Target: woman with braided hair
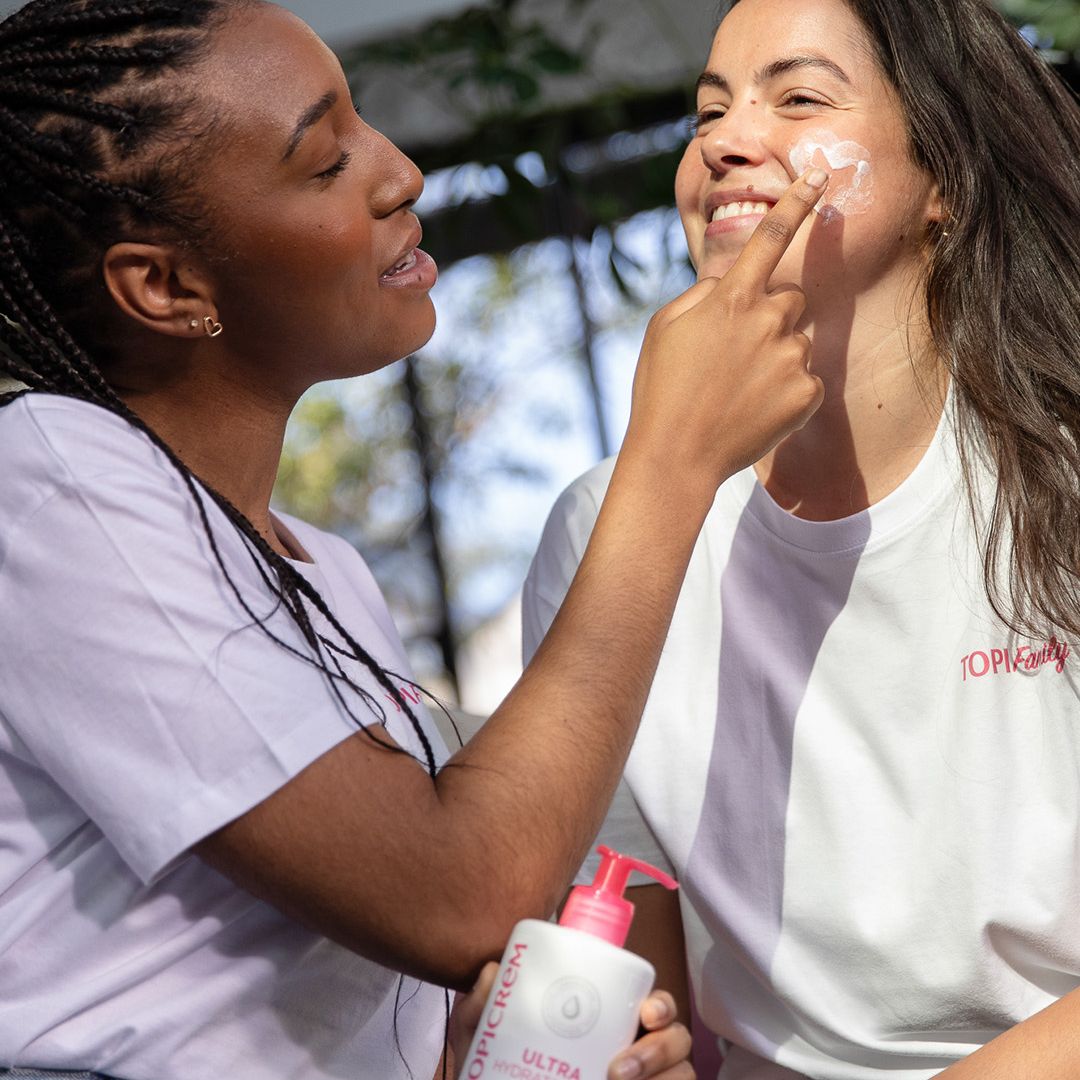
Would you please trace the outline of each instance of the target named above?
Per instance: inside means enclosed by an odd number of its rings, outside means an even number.
[[[34,0],[0,25],[0,366],[30,389],[4,398],[0,425],[0,1076],[87,1071],[132,1080],[428,1078],[443,1051],[445,987],[467,989],[521,916],[549,914],[594,834],[626,756],[694,539],[720,482],[804,422],[821,401],[798,320],[798,291],[769,292],[768,278],[828,180],[818,168],[793,183],[725,279],[698,284],[655,317],[637,368],[633,417],[597,533],[561,615],[536,660],[475,740],[451,757],[413,695],[400,642],[366,566],[345,543],[269,509],[287,415],[313,382],[368,373],[417,349],[431,335],[433,269],[411,209],[422,183],[412,163],[358,118],[334,55],[295,16],[260,0]],[[642,1009],[648,1032],[612,1064],[611,1076],[687,1077],[687,1036],[663,993]],[[476,992],[457,1012],[460,1039],[479,1018]]]

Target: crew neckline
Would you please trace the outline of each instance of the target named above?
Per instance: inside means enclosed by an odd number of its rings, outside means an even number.
[[[297,537],[294,532],[286,522],[280,512],[271,509],[270,514],[271,526],[280,542],[291,553],[285,558],[289,562],[298,566],[316,567],[318,563]]]
[[[798,517],[779,506],[758,479],[752,466],[733,477],[729,485],[743,507],[765,530],[791,546],[822,554],[840,554],[877,547],[909,528],[956,486],[948,444],[953,425],[953,391],[951,385],[934,434],[914,469],[894,490],[866,509],[845,517],[828,521],[815,521]]]

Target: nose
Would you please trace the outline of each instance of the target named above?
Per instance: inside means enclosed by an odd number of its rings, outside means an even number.
[[[701,140],[701,154],[706,167],[715,173],[723,173],[734,167],[760,164],[765,158],[762,109],[751,100],[730,107],[721,118],[714,121]]]
[[[398,210],[410,207],[417,201],[424,187],[423,175],[413,162],[388,139],[372,128],[368,128],[370,141],[364,152],[368,154],[373,167],[372,174],[377,177],[368,196],[374,217],[386,217]]]

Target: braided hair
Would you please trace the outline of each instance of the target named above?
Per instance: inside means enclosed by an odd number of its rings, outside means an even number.
[[[373,739],[385,744],[351,708],[346,689],[360,698],[379,723],[387,718],[379,700],[347,676],[339,657],[358,660],[407,717],[421,745],[427,770],[434,777],[437,768],[431,742],[393,679],[419,690],[415,683],[383,668],[346,630],[311,583],[273,549],[244,514],[186,467],[171,447],[125,404],[107,379],[109,351],[98,316],[108,298],[100,268],[105,250],[120,237],[163,228],[196,241],[205,234],[195,207],[180,178],[194,135],[214,135],[214,119],[178,94],[177,73],[191,66],[207,52],[214,31],[234,11],[258,0],[33,0],[0,23],[0,352],[5,370],[29,389],[81,399],[121,416],[160,450],[192,498],[217,565],[244,613],[282,648],[322,670],[344,712]],[[271,597],[299,627],[308,649],[299,649],[274,634],[233,580],[212,528],[205,498],[210,497],[241,536]],[[336,641],[314,628],[310,609],[317,611],[337,636]],[[26,390],[0,396],[2,407]]]

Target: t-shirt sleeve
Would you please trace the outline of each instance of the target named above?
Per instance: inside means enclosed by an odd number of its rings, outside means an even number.
[[[232,585],[217,565],[193,499],[175,470],[141,437],[128,432],[123,450],[94,446],[82,460],[41,432],[41,454],[20,462],[18,483],[34,493],[0,539],[0,653],[4,669],[0,708],[34,767],[44,770],[102,831],[140,878],[147,883],[190,846],[266,798],[311,762],[356,730],[318,668],[300,631],[269,590],[248,548],[207,495],[203,495]],[[366,627],[352,626],[354,635],[363,642]]]
[[[560,496],[550,514],[523,589],[522,617],[523,623],[523,661],[529,664],[564,598],[583,555],[596,520],[611,465],[606,463],[569,488]],[[645,820],[626,781],[621,779],[596,842],[643,860],[671,874],[671,864]],[[599,866],[599,857],[594,851],[587,858],[576,879],[577,884],[590,884]],[[634,872],[630,885],[652,884],[652,879]]]

